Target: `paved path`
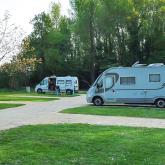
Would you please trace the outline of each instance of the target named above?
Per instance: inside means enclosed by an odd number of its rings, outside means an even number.
[[[66,98],[61,98],[60,100],[45,102],[40,102],[27,103],[25,106],[13,108],[2,110],[0,110],[0,130],[3,130],[20,126],[25,125],[45,124],[64,123],[85,123],[89,124],[108,125],[128,126],[141,127],[163,128],[165,128],[165,120],[161,119],[148,119],[140,118],[120,117],[102,116],[90,115],[68,114],[63,114],[58,112],[64,109],[76,107],[77,107],[86,105],[85,96],[86,95],[80,95],[82,96]]]

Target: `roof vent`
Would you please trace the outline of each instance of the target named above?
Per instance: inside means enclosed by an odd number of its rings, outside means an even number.
[[[143,67],[147,65],[145,64],[138,64],[134,66],[132,67]]]
[[[149,64],[148,67],[156,67],[165,66],[163,63],[156,63],[152,64]]]
[[[131,66],[134,67],[138,64],[139,64],[139,61],[136,62]]]
[[[57,78],[55,77],[57,76],[54,75],[50,76],[50,78]]]
[[[131,66],[134,67],[143,67],[147,65],[145,64],[139,64],[139,61],[136,62],[136,63]]]

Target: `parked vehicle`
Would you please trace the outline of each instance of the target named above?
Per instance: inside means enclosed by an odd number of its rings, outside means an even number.
[[[72,77],[74,82],[74,86],[75,92],[78,92],[79,90],[79,82],[77,77]]]
[[[92,103],[97,106],[103,105],[105,103],[125,103],[132,104],[130,103],[149,104],[154,104],[158,107],[160,108],[164,108],[165,106],[165,65],[160,63],[148,65],[135,63],[132,67],[118,67],[110,68],[103,72],[96,80],[87,93],[87,101],[88,103]]]
[[[68,94],[72,94],[74,92],[78,92],[79,88],[79,87],[78,83],[79,85],[78,79],[77,77],[73,77],[69,76],[61,77],[52,76],[50,77],[45,77],[37,86],[36,84],[35,91],[38,93],[52,92],[56,90],[56,88],[57,86],[61,93],[62,92],[66,92]]]

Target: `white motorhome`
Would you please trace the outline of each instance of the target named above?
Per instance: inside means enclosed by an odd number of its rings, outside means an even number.
[[[75,93],[76,92],[80,91],[79,90],[79,82],[77,77],[72,77],[74,82]]]
[[[87,93],[87,101],[88,103],[92,103],[97,106],[99,106],[105,103],[125,103],[132,104],[130,103],[154,104],[158,107],[160,108],[164,108],[165,106],[165,65],[160,63],[148,65],[135,63],[132,67],[118,67],[110,68],[103,72],[96,80]]]
[[[68,94],[72,94],[74,92],[78,92],[79,88],[79,85],[78,78],[76,77],[67,76],[63,77],[49,76],[51,77],[45,77],[37,86],[36,84],[35,91],[38,93],[52,92],[55,91],[56,87],[58,86],[61,92],[66,92]]]

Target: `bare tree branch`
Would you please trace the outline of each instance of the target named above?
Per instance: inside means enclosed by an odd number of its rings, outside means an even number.
[[[21,45],[22,40],[25,35],[24,34],[22,29],[16,26],[12,23],[11,23],[10,19],[11,17],[9,13],[7,12],[6,11],[3,17],[4,18],[0,18],[0,62],[7,59],[12,58],[12,56],[17,55],[19,53]]]

